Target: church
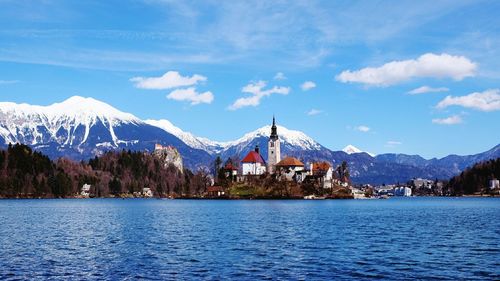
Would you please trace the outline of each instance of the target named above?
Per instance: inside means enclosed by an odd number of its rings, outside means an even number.
[[[258,145],[256,146],[255,150],[251,151],[243,158],[242,163],[242,175],[260,175],[268,172],[272,174],[276,172],[276,165],[281,161],[280,142],[277,132],[277,128],[274,115],[271,129],[271,133],[268,142],[268,151],[267,164],[260,152]]]

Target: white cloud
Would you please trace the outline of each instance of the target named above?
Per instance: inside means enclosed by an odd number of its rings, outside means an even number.
[[[462,123],[463,120],[462,119],[459,115],[454,115],[449,117],[440,119],[441,118],[432,119],[432,123],[444,125],[453,125]]]
[[[300,86],[303,91],[307,91],[316,87],[316,84],[312,81],[306,81]]]
[[[145,89],[158,89],[156,90],[165,89],[169,89],[179,87],[187,86],[191,86],[196,84],[207,80],[208,79],[204,76],[196,74],[190,77],[181,75],[176,71],[169,71],[160,77],[135,77],[130,79],[130,81],[135,83],[135,87]]]
[[[242,92],[251,94],[251,96],[237,99],[233,104],[227,108],[231,110],[236,110],[245,107],[250,106],[254,106],[254,107],[259,105],[262,98],[274,94],[278,94],[287,95],[290,91],[290,87],[274,86],[273,88],[266,90],[262,89],[266,87],[267,83],[266,81],[260,81],[252,83],[247,85],[242,88]]]
[[[10,84],[14,84],[19,83],[19,80],[0,80],[0,85]]]
[[[275,81],[276,80],[285,80],[288,78],[283,74],[285,73],[279,72],[274,76]]]
[[[491,89],[481,92],[475,92],[465,96],[453,97],[455,96],[448,96],[444,99],[438,103],[436,107],[440,109],[455,105],[478,110],[483,111],[493,111],[500,110],[500,89]]]
[[[354,129],[361,132],[366,132],[370,131],[370,128],[366,126],[362,125],[355,127]]]
[[[214,98],[213,94],[209,91],[201,93],[198,93],[194,87],[189,87],[191,88],[181,89],[177,89],[168,94],[166,98],[179,101],[187,101],[191,102],[191,105],[194,105],[202,103],[210,104],[213,100]]]
[[[478,65],[464,56],[454,56],[444,53],[439,55],[431,53],[427,53],[416,59],[389,62],[379,67],[369,67],[354,71],[347,70],[342,72],[336,76],[336,80],[346,83],[351,82],[362,83],[367,85],[380,86],[387,86],[406,81],[412,78],[422,77],[443,78],[451,78],[455,80],[460,80],[470,76],[474,76]]]
[[[385,145],[387,147],[393,147],[397,146],[402,145],[402,142],[393,140],[389,140],[391,141],[387,141]]]
[[[449,91],[449,89],[445,87],[432,88],[432,87],[427,86],[423,86],[412,90],[408,92],[408,94],[413,95],[421,94],[426,93],[441,92],[445,92]]]
[[[311,110],[307,112],[307,115],[311,116],[320,114],[324,111],[316,109],[311,109]]]

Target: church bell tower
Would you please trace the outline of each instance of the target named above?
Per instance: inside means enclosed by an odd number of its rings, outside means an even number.
[[[267,163],[268,165],[268,169],[267,169],[270,174],[275,173],[275,167],[277,163],[281,161],[280,154],[280,143],[279,138],[277,134],[277,129],[274,116],[273,117],[273,121],[271,129],[271,134],[269,138],[268,145],[268,159]]]

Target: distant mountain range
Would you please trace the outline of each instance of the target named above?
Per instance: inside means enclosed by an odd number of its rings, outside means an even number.
[[[167,120],[141,120],[131,114],[122,112],[105,103],[94,99],[75,96],[62,102],[47,106],[39,106],[6,102],[0,103],[0,146],[18,142],[26,144],[48,155],[52,158],[67,157],[77,160],[88,159],[110,150],[134,150],[151,151],[156,143],[176,146],[183,157],[186,167],[193,169],[204,166],[209,168],[217,155],[226,158],[240,159],[258,144],[263,155],[267,155],[267,141],[271,130],[270,126],[265,126],[247,134],[235,141],[218,142],[196,136],[177,127]],[[324,160],[337,165],[344,161],[349,163],[352,180],[357,183],[387,183],[404,182],[415,177],[447,179],[459,173],[467,167],[477,162],[500,157],[500,144],[486,152],[467,156],[450,155],[440,159],[425,159],[418,155],[392,154],[373,155],[362,151],[351,145],[346,146],[343,151],[332,151],[301,132],[278,126],[278,134],[280,138],[282,154],[297,157],[305,163],[313,161]]]

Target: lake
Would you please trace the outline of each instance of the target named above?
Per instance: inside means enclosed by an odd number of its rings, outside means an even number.
[[[285,280],[414,279],[500,279],[500,198],[393,198],[386,200],[252,200],[244,201],[127,199],[0,200],[0,280],[32,279],[111,280],[142,279],[152,280],[221,279],[245,280],[280,279]]]

